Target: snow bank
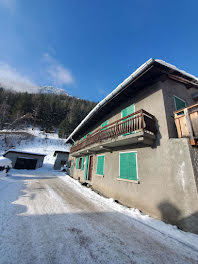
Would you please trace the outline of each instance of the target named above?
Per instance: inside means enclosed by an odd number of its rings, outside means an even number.
[[[9,161],[9,159],[4,157],[0,157],[0,167],[12,167],[12,163],[10,159]]]
[[[167,237],[172,238],[177,241],[184,244],[193,249],[198,250],[198,235],[197,235],[179,230],[176,226],[171,225],[150,217],[150,216],[142,214],[138,209],[134,208],[129,208],[120,204],[116,203],[112,198],[106,198],[101,196],[92,190],[87,188],[83,186],[77,181],[68,176],[63,177],[58,177],[62,180],[66,182],[83,196],[87,198],[94,203],[103,207],[108,207],[110,211],[112,209],[123,214],[130,217],[131,221],[135,221],[142,224],[142,229],[146,230],[149,226],[153,232],[157,231],[164,235]]]

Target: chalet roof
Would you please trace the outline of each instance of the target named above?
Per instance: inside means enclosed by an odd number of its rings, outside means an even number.
[[[56,150],[53,155],[54,156],[55,156],[59,153],[64,154],[68,154],[70,152],[68,151]]]
[[[108,95],[91,110],[90,112],[81,122],[70,135],[66,140],[66,143],[71,143],[77,139],[85,132],[90,129],[90,127],[103,118],[104,114],[107,114],[117,105],[121,103],[131,96],[133,95],[142,89],[145,88],[145,84],[150,85],[161,78],[170,78],[183,83],[189,88],[194,87],[198,88],[198,78],[184,71],[179,69],[175,66],[168,63],[162,60],[154,59],[151,58],[142,65],[120,84]]]
[[[4,156],[9,153],[11,152],[14,153],[25,154],[39,156],[46,156],[46,154],[37,153],[29,152],[21,150],[13,149],[11,149],[7,151],[2,155]]]

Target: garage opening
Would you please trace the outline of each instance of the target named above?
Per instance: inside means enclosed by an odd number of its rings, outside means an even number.
[[[36,169],[37,159],[28,158],[20,157],[21,158],[17,158],[14,168],[17,169],[26,169],[31,170]]]

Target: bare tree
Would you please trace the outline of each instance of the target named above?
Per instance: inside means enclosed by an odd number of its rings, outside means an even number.
[[[5,123],[8,119],[9,111],[10,107],[6,102],[2,102],[0,105],[0,129],[3,129]]]

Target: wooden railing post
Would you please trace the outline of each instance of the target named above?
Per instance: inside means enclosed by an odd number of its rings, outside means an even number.
[[[142,109],[141,111],[141,129],[143,132],[144,128],[144,115]]]
[[[188,133],[188,136],[190,139],[192,145],[194,141],[192,126],[188,110],[186,107],[184,110],[184,114],[185,116],[187,129]]]

